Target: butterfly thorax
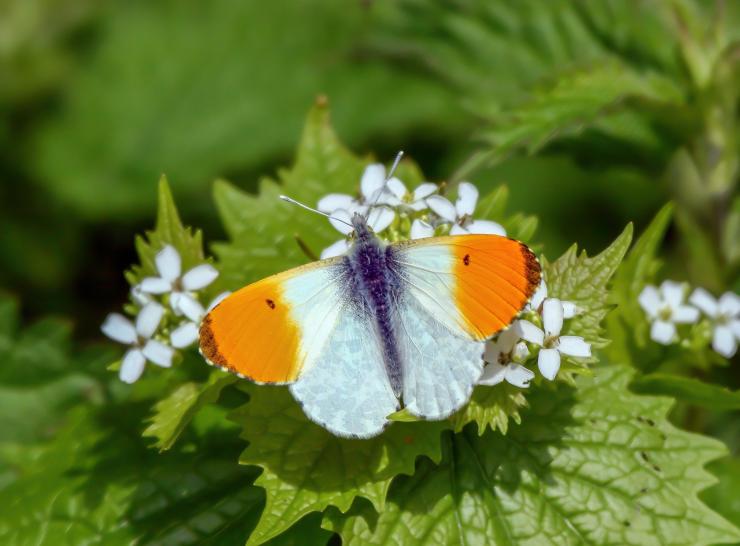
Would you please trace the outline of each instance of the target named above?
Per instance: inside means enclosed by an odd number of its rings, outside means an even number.
[[[368,315],[375,326],[381,343],[385,366],[394,392],[399,396],[402,390],[402,371],[395,331],[394,319],[401,294],[401,284],[397,271],[398,266],[395,262],[392,248],[376,237],[361,215],[355,214],[352,220],[355,231],[355,242],[345,260],[346,271],[352,301],[358,312]]]

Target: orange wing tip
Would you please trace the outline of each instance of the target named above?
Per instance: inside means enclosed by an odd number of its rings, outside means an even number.
[[[243,379],[248,379],[247,377],[229,365],[225,358],[220,352],[211,327],[211,318],[208,314],[204,319],[200,327],[199,334],[199,352],[206,362],[208,364],[234,374]]]
[[[525,304],[529,302],[539,286],[541,282],[542,276],[541,264],[535,254],[529,247],[522,243],[517,241],[520,245],[521,250],[525,265],[525,273],[528,283],[526,292],[527,300]]]

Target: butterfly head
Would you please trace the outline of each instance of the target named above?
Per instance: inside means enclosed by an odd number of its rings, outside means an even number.
[[[366,240],[372,238],[373,234],[372,228],[368,224],[367,218],[361,214],[355,212],[352,217],[351,221],[354,231],[351,236],[357,240]]]

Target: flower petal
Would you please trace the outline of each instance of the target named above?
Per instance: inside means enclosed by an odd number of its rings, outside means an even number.
[[[575,303],[568,301],[564,301],[560,300],[562,305],[564,314],[563,315],[565,319],[569,319],[574,317],[578,312],[578,308]]]
[[[543,303],[543,309],[542,314],[545,337],[558,336],[562,328],[564,315],[563,307],[559,299],[555,298],[547,298]]]
[[[712,346],[715,351],[726,358],[730,358],[734,356],[737,350],[737,340],[729,326],[719,325],[721,326],[716,326],[713,333]]]
[[[438,187],[435,183],[425,182],[416,187],[413,192],[413,200],[418,201],[422,200],[430,196],[436,192]]]
[[[337,241],[328,247],[322,250],[320,257],[321,259],[325,259],[335,257],[346,253],[349,248],[349,244],[346,239],[342,239]]]
[[[521,362],[525,360],[529,356],[530,352],[526,344],[522,340],[516,344],[512,352],[512,360],[517,362]]]
[[[688,302],[700,309],[703,313],[712,318],[716,318],[718,311],[718,307],[717,300],[706,290],[700,287],[695,289],[689,298]]]
[[[727,317],[731,318],[740,315],[740,297],[736,294],[732,292],[726,292],[720,297],[718,307],[720,313]]]
[[[142,308],[136,318],[136,331],[139,336],[148,339],[153,335],[159,325],[164,313],[164,308],[157,303],[151,302]]]
[[[506,230],[499,224],[495,222],[486,220],[476,220],[471,222],[466,226],[469,233],[480,234],[488,234],[493,235],[506,236]]]
[[[125,344],[133,344],[137,338],[136,329],[131,321],[119,313],[110,313],[106,318],[101,326],[101,331],[108,337],[118,342]]]
[[[178,278],[181,272],[181,261],[180,256],[176,249],[171,245],[166,245],[155,257],[156,268],[162,278],[171,282]]]
[[[233,292],[229,291],[224,291],[216,296],[209,304],[207,308],[208,313],[209,312],[213,309],[227,297]]]
[[[638,296],[638,302],[648,316],[652,318],[657,315],[662,305],[662,300],[657,288],[652,285],[646,285]]]
[[[500,347],[497,342],[487,341],[485,345],[483,357],[484,361],[490,363],[498,363],[502,351]]]
[[[499,334],[496,342],[502,352],[506,353],[510,353],[520,338],[521,331],[517,322],[514,322],[511,326]]]
[[[458,187],[458,198],[455,206],[458,217],[469,216],[473,216],[479,195],[478,189],[472,184],[468,182],[461,182]]]
[[[459,224],[455,223],[456,224],[453,224],[450,230],[450,235],[469,235],[470,233],[467,229],[463,227]]]
[[[141,284],[137,284],[131,288],[130,293],[132,298],[134,302],[140,306],[143,306],[154,300],[145,292],[141,289]]]
[[[656,320],[651,327],[651,338],[658,343],[666,345],[671,344],[676,335],[676,330],[675,325],[671,322]]]
[[[344,235],[351,233],[354,229],[351,223],[351,216],[350,212],[344,209],[334,210],[329,220],[332,226]]]
[[[669,280],[666,280],[661,283],[660,290],[666,303],[672,308],[676,308],[682,303],[684,296],[684,284]]]
[[[368,217],[367,223],[372,228],[375,233],[381,232],[391,225],[395,218],[395,212],[391,209],[382,205],[381,207],[374,207],[371,211]]]
[[[137,381],[142,375],[145,365],[145,357],[140,349],[131,349],[124,355],[119,372],[119,376],[120,380],[126,383],[131,384]]]
[[[447,199],[438,195],[432,195],[426,199],[429,208],[442,218],[450,222],[456,221],[457,215],[455,206]]]
[[[419,219],[415,219],[412,223],[410,231],[410,235],[411,239],[419,239],[428,237],[432,237],[434,234],[434,229],[431,225],[424,221]]]
[[[502,382],[506,376],[507,366],[504,366],[497,362],[493,362],[486,365],[480,378],[477,384],[483,385],[492,386]]]
[[[737,339],[740,339],[740,320],[732,320],[729,325],[730,328]]]
[[[574,357],[591,357],[591,344],[587,342],[580,336],[560,336],[559,338],[558,349],[560,353]]]
[[[386,189],[395,197],[400,200],[404,199],[408,192],[406,187],[404,183],[399,179],[395,177],[391,177],[385,184]]]
[[[525,367],[515,363],[507,365],[505,372],[505,380],[509,383],[520,388],[525,388],[529,387],[529,382],[534,378],[535,373]]]
[[[529,304],[529,308],[534,311],[538,310],[540,306],[548,296],[548,291],[547,286],[544,279],[542,279],[540,284],[531,299]]]
[[[384,186],[386,173],[384,165],[379,163],[375,163],[367,166],[363,173],[361,180],[361,191],[366,203],[367,202],[375,197],[375,193]]]
[[[171,366],[174,354],[174,350],[169,346],[155,340],[149,340],[143,348],[142,352],[146,359],[159,366],[167,368]]]
[[[679,323],[686,324],[695,323],[699,318],[700,313],[698,309],[694,307],[687,305],[680,305],[673,309],[671,317],[674,322]]]
[[[538,367],[543,376],[544,377],[549,380],[554,380],[560,368],[560,353],[555,349],[541,349],[538,358]]]
[[[333,193],[327,195],[320,199],[317,205],[317,209],[322,212],[331,213],[338,209],[350,210],[354,204],[354,200],[352,196],[345,194]]]
[[[205,310],[198,300],[194,296],[189,293],[181,293],[181,295],[176,301],[178,310],[189,319],[198,325],[205,314]]]
[[[188,321],[179,326],[174,330],[172,332],[170,336],[170,341],[173,347],[178,348],[184,348],[189,346],[197,340],[199,336],[198,326],[193,322]]]
[[[218,270],[210,264],[201,264],[191,269],[185,273],[182,279],[182,285],[184,289],[190,291],[199,290],[212,283],[217,278],[219,274]]]
[[[544,332],[530,321],[524,320],[519,320],[517,323],[521,339],[540,346],[544,343]]]
[[[172,290],[172,283],[162,278],[154,277],[148,277],[143,279],[139,286],[140,286],[141,291],[152,294],[162,294]]]

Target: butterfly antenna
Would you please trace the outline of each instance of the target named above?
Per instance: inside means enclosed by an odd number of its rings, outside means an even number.
[[[381,196],[385,191],[386,188],[389,181],[393,176],[404,154],[402,150],[397,153],[397,154],[391,167],[385,179],[383,184],[379,190],[377,190],[377,195],[374,202],[368,209],[366,220],[369,215],[371,211],[377,204]]]
[[[310,211],[340,222],[345,224],[349,226],[349,227],[353,227],[351,223],[345,221],[345,220],[332,216],[329,214],[316,209],[289,197],[285,195],[280,195],[279,198],[284,201],[298,206]]]

